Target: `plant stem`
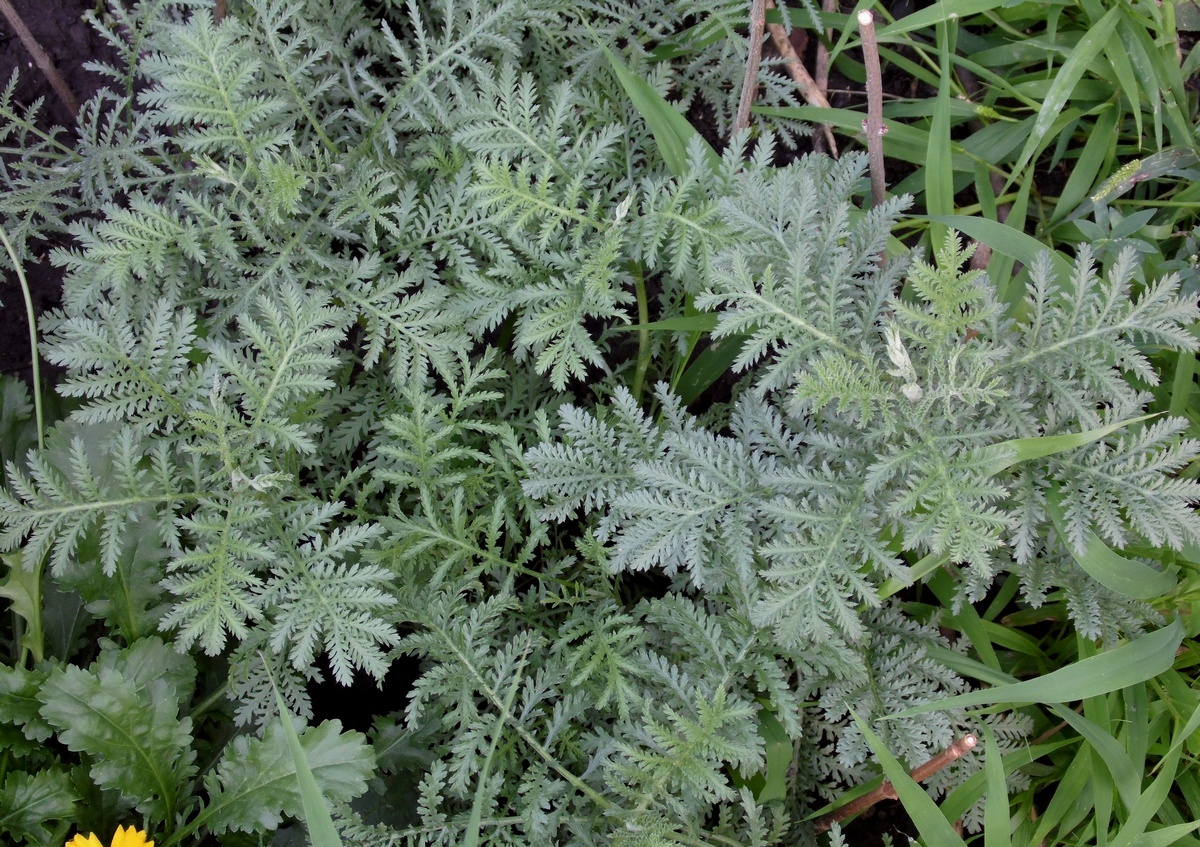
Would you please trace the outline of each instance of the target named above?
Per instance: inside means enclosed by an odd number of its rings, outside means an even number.
[[[761,62],[761,57],[767,0],[752,0],[750,19],[749,50],[738,109],[733,128],[734,134],[749,127],[750,110],[758,87],[758,75]]]
[[[8,0],[0,0],[0,11],[34,61],[45,76],[73,117],[79,113],[79,103],[71,90],[58,72],[49,56],[36,40],[20,16]]]
[[[21,264],[3,228],[0,226],[0,238],[14,266],[22,291],[26,308],[32,363],[33,394],[35,407],[35,419],[39,449],[44,450],[44,418],[41,391],[40,369],[36,319],[31,293]],[[7,0],[0,0],[4,4]]]
[[[638,328],[638,354],[634,376],[632,391],[635,400],[640,402],[644,385],[644,380],[651,360],[650,339],[650,332],[647,326],[649,320],[648,297],[644,278],[640,268],[634,266],[635,288],[637,300],[639,329]]]
[[[866,810],[884,799],[897,799],[897,795],[891,781],[884,780],[880,787],[856,799],[820,818],[816,822],[817,832],[827,831],[833,824]],[[976,746],[978,741],[975,735],[969,734],[956,741],[944,751],[918,766],[909,773],[916,782],[922,782],[964,755]]]
[[[866,85],[868,112],[864,127],[868,152],[873,205],[880,206],[886,198],[886,187],[882,137],[887,131],[882,114],[883,95],[881,70],[872,12],[864,9],[858,13],[858,22],[862,39],[864,62],[866,73]]]

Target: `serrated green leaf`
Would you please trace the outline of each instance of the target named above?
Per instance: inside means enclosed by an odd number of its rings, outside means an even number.
[[[39,846],[48,843],[55,834],[51,823],[69,820],[74,816],[77,798],[71,787],[68,774],[56,769],[47,769],[35,774],[16,771],[8,775],[0,792],[0,832],[17,844],[22,841]]]
[[[0,584],[0,597],[10,601],[10,610],[25,621],[25,630],[19,643],[32,654],[35,662],[41,662],[44,657],[44,634],[41,611],[41,568],[27,569],[23,566],[21,551],[0,556],[0,560],[8,567],[8,574]]]
[[[45,741],[52,733],[52,729],[42,718],[39,711],[42,704],[39,692],[48,675],[45,671],[0,667],[0,721],[12,724],[21,728],[25,736],[32,741]]]
[[[101,652],[92,670],[104,668],[116,671],[140,690],[147,689],[153,682],[161,680],[168,683],[172,692],[171,697],[179,703],[189,703],[194,690],[196,671],[195,660],[189,655],[178,651],[156,636],[140,640],[124,648],[105,638],[100,641]]]
[[[59,732],[59,740],[72,751],[87,754],[91,760],[90,775],[97,785],[114,789],[144,814],[164,821],[173,819],[186,786],[195,772],[190,718],[179,718],[179,703],[174,685],[166,679],[154,679],[142,687],[112,667],[98,667],[93,671],[72,667],[53,673],[41,690],[41,715]]]
[[[228,746],[214,772],[204,779],[211,800],[199,817],[215,835],[231,830],[248,832],[260,828],[270,830],[277,828],[284,816],[299,816],[303,810],[295,763],[281,724],[273,723],[267,727],[262,739],[240,736]],[[342,733],[340,721],[327,721],[300,734],[300,745],[322,795],[334,804],[347,801],[366,791],[366,780],[374,769],[374,757],[361,732]]]

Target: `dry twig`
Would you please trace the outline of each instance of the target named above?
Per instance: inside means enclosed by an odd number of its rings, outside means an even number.
[[[735,133],[748,127],[751,107],[757,91],[765,21],[766,4],[767,0],[752,0],[750,18],[749,51],[738,109],[733,128]]]
[[[833,41],[833,29],[827,29],[825,33],[826,39],[817,38],[816,52],[815,83],[823,96],[828,97],[830,56],[826,41]],[[822,12],[833,13],[838,10],[838,0],[822,0]],[[831,145],[831,154],[836,157],[837,149],[835,145]],[[832,131],[826,134],[827,139],[832,141]]]
[[[886,197],[886,186],[882,136],[887,132],[882,115],[883,94],[881,69],[872,13],[868,9],[858,12],[858,21],[863,45],[868,113],[867,119],[864,123],[868,153],[873,205],[881,205]]]
[[[79,102],[57,70],[49,56],[36,40],[20,16],[8,0],[0,0],[0,11],[25,48],[69,111],[74,117],[79,111]]]
[[[897,794],[891,782],[885,780],[880,787],[852,801],[817,820],[815,825],[818,832],[827,831],[833,824],[864,811],[885,799],[897,799]],[[976,735],[969,734],[956,741],[943,752],[933,757],[910,772],[910,776],[917,782],[922,782],[964,755],[977,745]]]
[[[785,28],[780,24],[772,23],[767,25],[774,46],[784,61],[784,66],[795,83],[805,101],[811,105],[827,109],[831,108],[823,89],[809,74],[787,36]],[[822,131],[831,153],[836,158],[838,154],[838,148],[831,129],[828,125],[822,125]],[[775,6],[772,0],[766,0],[766,10],[773,10]]]

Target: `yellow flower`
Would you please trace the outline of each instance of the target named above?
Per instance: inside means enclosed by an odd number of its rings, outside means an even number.
[[[132,827],[124,828],[119,825],[108,847],[154,847],[154,841],[147,841],[145,832]],[[64,847],[106,847],[97,838],[94,833],[90,833],[86,838],[80,834],[76,834],[72,840],[66,843]]]

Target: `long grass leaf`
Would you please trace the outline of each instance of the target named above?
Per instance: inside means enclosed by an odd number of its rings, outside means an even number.
[[[1013,705],[1063,703],[1101,695],[1150,679],[1170,669],[1174,661],[1175,653],[1185,634],[1183,626],[1177,618],[1165,627],[1101,654],[1084,659],[1038,678],[965,693],[907,709],[890,716],[890,719],[906,717],[930,711],[1004,703]]]
[[[887,779],[892,783],[897,795],[913,823],[917,828],[926,847],[966,847],[965,843],[955,831],[946,817],[924,790],[907,772],[903,766],[890,752],[869,726],[852,710],[854,719],[881,766]]]
[[[1092,26],[1075,47],[1058,72],[1046,93],[1030,136],[1013,169],[1014,174],[1021,171],[1047,140],[1047,134],[1079,84],[1083,75],[1101,50],[1107,45],[1119,19],[1120,7],[1113,7],[1099,22]]]
[[[1032,264],[1039,254],[1049,250],[1048,246],[1011,225],[963,215],[946,216],[925,216],[932,220],[936,220],[970,237],[989,245],[995,252],[1005,255],[1028,266]],[[1050,255],[1054,271],[1061,280],[1068,280],[1072,272],[1071,263],[1059,253],[1051,250]],[[1002,299],[1011,303],[1015,299],[1002,290]],[[1016,213],[1014,205],[1014,211],[1010,216],[1009,221],[1022,220]]]
[[[1067,708],[1059,706],[1053,708],[1054,713],[1066,722],[1088,742],[1104,763],[1123,802],[1127,808],[1132,808],[1140,794],[1142,777],[1141,770],[1137,767],[1121,745],[1111,734],[1085,717]]]
[[[1110,847],[1128,847],[1145,844],[1146,829],[1166,798],[1173,785],[1181,751],[1179,747],[1172,747],[1159,763],[1159,772],[1157,777],[1135,803],[1122,827],[1110,844]],[[1174,841],[1182,837],[1192,830],[1190,829],[1175,836]],[[1194,829],[1200,822],[1189,825]]]
[[[880,41],[892,40],[900,35],[922,29],[954,19],[961,20],[973,15],[984,13],[1008,4],[1011,0],[947,0],[912,13],[889,25],[878,29],[877,36]]]
[[[925,169],[925,200],[927,212],[931,215],[949,215],[954,213],[954,177],[952,169],[943,165],[951,159],[950,122],[951,78],[951,54],[949,25],[940,22],[936,27],[939,52],[940,77],[929,134]],[[932,221],[929,235],[931,243],[936,246],[945,242],[946,226]]]
[[[1123,428],[1156,417],[1159,413],[1152,413],[1116,422],[1102,427],[1081,432],[1013,439],[995,444],[991,449],[997,454],[997,458],[988,468],[989,475],[993,475],[1020,463],[1076,449],[1094,442]]]
[[[984,809],[984,847],[1011,847],[1011,828],[1005,770],[1002,756],[993,731],[990,726],[984,724],[981,728],[985,743],[985,772],[987,784],[987,792]]]
[[[631,71],[593,32],[596,42],[614,70],[616,76],[632,102],[649,126],[665,162],[674,176],[683,177],[689,168],[687,151],[690,143],[699,136],[694,127],[647,83]],[[720,157],[707,142],[702,142],[706,160],[715,173],[720,167]]]
[[[268,676],[274,692],[283,729],[296,771],[296,777],[301,798],[304,820],[312,847],[342,847],[342,841],[334,827],[327,803],[317,784],[298,736],[292,723],[292,717],[271,673],[267,667]]]
[[[1068,544],[1072,556],[1082,569],[1108,589],[1136,599],[1148,600],[1168,593],[1177,585],[1177,578],[1170,572],[1157,570],[1144,563],[1126,558],[1110,548],[1095,532],[1088,530],[1084,536],[1085,549],[1080,553],[1073,544]],[[1061,494],[1055,490],[1047,493],[1046,508],[1061,537],[1067,537],[1066,519],[1061,506]]]

